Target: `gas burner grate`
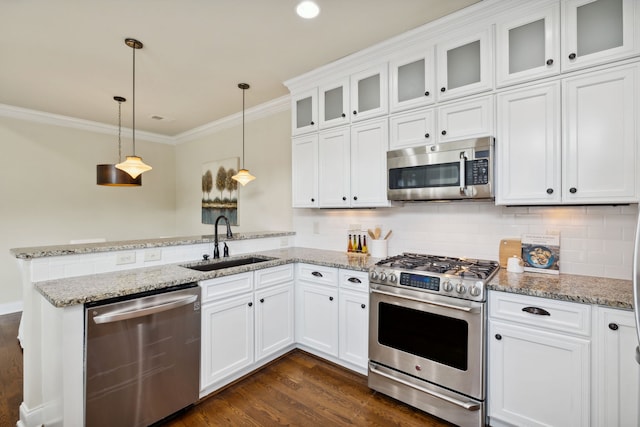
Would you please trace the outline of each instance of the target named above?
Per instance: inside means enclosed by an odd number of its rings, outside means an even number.
[[[482,260],[467,258],[460,258],[411,253],[403,253],[403,254],[390,257],[380,261],[376,265],[381,267],[385,267],[408,270],[413,270],[434,273],[458,276],[463,278],[478,279],[488,279],[498,268],[498,263],[494,261]]]

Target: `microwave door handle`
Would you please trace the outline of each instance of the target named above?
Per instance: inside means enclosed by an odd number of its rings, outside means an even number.
[[[460,152],[460,169],[459,167],[460,175],[460,193],[464,195],[466,188],[466,184],[465,180],[466,176],[466,161],[467,159],[464,151]]]

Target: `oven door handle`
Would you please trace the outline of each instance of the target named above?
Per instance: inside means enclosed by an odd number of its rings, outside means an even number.
[[[463,408],[469,411],[475,411],[480,409],[480,404],[475,402],[465,402],[442,394],[434,391],[423,388],[410,382],[383,372],[379,370],[375,367],[370,365],[370,370],[374,373],[417,390],[455,405]]]
[[[439,302],[429,301],[421,299],[399,294],[388,292],[382,291],[372,288],[371,292],[389,296],[401,298],[417,302],[445,308],[453,309],[465,312],[472,313],[477,312],[477,309],[472,307],[463,307],[445,303]]]

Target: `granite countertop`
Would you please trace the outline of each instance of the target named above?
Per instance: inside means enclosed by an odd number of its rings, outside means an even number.
[[[77,244],[40,246],[36,247],[12,248],[9,252],[15,257],[21,259],[27,259],[56,256],[67,255],[141,249],[185,245],[189,245],[214,242],[214,235],[207,235],[146,239]],[[289,236],[293,236],[296,232],[278,231],[271,231],[269,232],[254,232],[234,233],[232,238],[228,239],[224,233],[219,234],[219,241],[231,241]]]
[[[560,300],[572,302],[601,305],[624,309],[633,309],[633,286],[631,280],[627,280],[565,274],[554,275],[539,273],[511,273],[502,268],[487,285],[488,290],[492,290]]]
[[[269,257],[269,261],[205,272],[190,269],[181,266],[194,266],[205,262],[189,262],[90,275],[37,282],[33,283],[35,287],[54,307],[64,307],[166,288],[187,283],[194,282],[286,264],[300,262],[359,271],[366,271],[380,259],[368,256],[350,255],[344,252],[313,249],[309,248],[286,248],[266,251],[210,261],[205,263],[218,262],[256,256]]]

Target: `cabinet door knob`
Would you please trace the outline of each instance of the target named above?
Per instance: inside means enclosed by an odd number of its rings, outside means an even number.
[[[364,309],[366,308],[366,305],[365,304],[361,304],[361,308]]]
[[[311,120],[310,125],[314,125],[315,124],[313,120],[312,122]]]
[[[502,338],[503,337],[499,334],[496,334],[495,337],[497,340],[501,340]]]
[[[522,308],[522,311],[532,314],[544,316],[550,316],[549,312],[541,308],[537,307],[524,307],[526,308]]]
[[[572,60],[576,58],[576,54],[574,53],[570,53],[568,56],[569,59]]]
[[[315,199],[313,198],[311,198],[311,202],[315,202]]]
[[[333,301],[334,299],[331,295],[329,298],[330,301]]]
[[[248,305],[250,307],[252,307],[253,303],[251,302],[249,302]]]
[[[316,277],[321,277],[319,278],[323,277],[322,273],[321,273],[317,271],[313,271],[311,274]]]
[[[429,132],[428,134],[427,132],[425,135],[425,138],[429,138],[430,136]]]
[[[425,96],[430,96],[430,92],[429,91],[425,91],[424,95],[425,93]]]
[[[619,326],[615,323],[609,323],[608,325],[609,329],[612,329],[610,330],[615,331],[619,329]]]
[[[575,194],[577,191],[578,190],[574,187],[571,187],[569,190],[569,191],[571,194]]]
[[[344,201],[348,200],[347,199],[346,196],[343,196],[342,199]]]
[[[547,188],[546,193],[549,194],[553,194],[554,190],[551,188]]]
[[[554,59],[549,59],[546,61],[546,65],[550,66],[551,65],[552,65],[554,61],[552,60]]]
[[[446,90],[446,88],[445,87],[441,87],[440,90],[441,92],[445,92]]]
[[[341,117],[345,118],[343,117],[346,117],[346,115],[347,114],[343,113],[342,112]]]
[[[353,112],[353,115],[357,115],[357,111],[355,109]]]
[[[447,133],[446,129],[445,131],[444,129],[441,133],[442,135],[446,135]]]
[[[357,201],[359,199],[357,198],[359,197],[355,196],[354,195],[353,200]]]
[[[260,303],[264,303],[265,299],[264,301],[264,298],[262,298],[258,301],[260,301]]]

